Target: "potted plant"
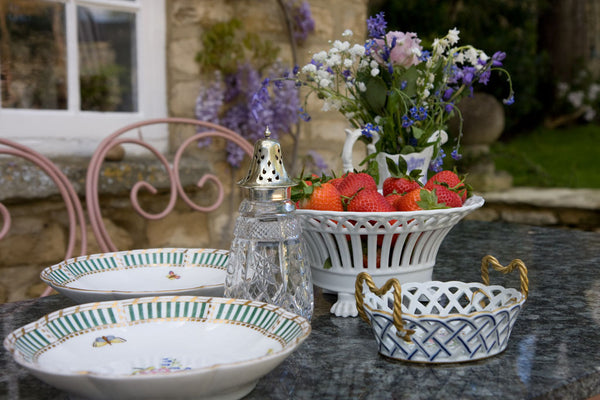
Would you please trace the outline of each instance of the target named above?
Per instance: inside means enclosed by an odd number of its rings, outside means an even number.
[[[365,142],[369,154],[364,161],[381,184],[384,180],[387,168],[385,158],[390,157],[406,159],[408,170],[422,168],[422,181],[426,180],[426,169],[439,170],[445,155],[441,146],[447,139],[446,128],[448,120],[455,114],[461,115],[456,105],[462,97],[472,95],[475,84],[488,84],[492,71],[499,70],[507,76],[509,92],[504,104],[511,104],[514,100],[510,75],[502,68],[503,52],[496,52],[491,57],[470,45],[458,46],[459,30],[451,29],[446,36],[434,40],[427,49],[423,47],[416,33],[387,31],[383,12],[367,19],[368,39],[360,43],[351,43],[352,31],[346,30],[342,35],[342,39],[333,41],[331,48],[314,53],[311,62],[301,68],[295,68],[293,75],[282,78],[295,80],[297,85],[308,89],[305,101],[314,94],[322,101],[324,111],[334,110],[343,114],[354,129],[347,131],[347,139],[342,155],[345,170],[352,170],[351,150],[356,139]],[[255,106],[260,108],[260,101],[267,96],[270,80],[265,80],[261,89],[254,97]],[[451,151],[452,158],[459,159],[460,136]]]

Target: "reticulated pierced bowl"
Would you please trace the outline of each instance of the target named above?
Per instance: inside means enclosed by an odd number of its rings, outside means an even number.
[[[337,293],[338,299],[331,309],[332,314],[345,317],[358,315],[354,298],[355,281],[358,274],[365,271],[371,275],[377,285],[381,285],[391,278],[396,278],[402,281],[424,282],[431,279],[439,247],[450,230],[466,215],[483,206],[485,200],[479,196],[471,196],[462,207],[437,210],[426,210],[411,212],[393,212],[371,213],[334,212],[299,209],[295,212],[301,218],[303,226],[303,236],[307,249],[307,259],[311,266],[313,283],[322,288]]]
[[[394,278],[378,289],[367,272],[359,274],[356,281],[356,301],[360,316],[371,326],[381,355],[394,359],[423,363],[448,363],[472,361],[493,356],[505,350],[513,327],[528,295],[527,269],[521,260],[515,260],[505,267],[499,264],[495,258],[486,255],[482,262],[482,276],[484,283],[442,282],[437,281],[400,283]],[[521,286],[520,290],[490,284],[487,272],[488,264],[505,274],[516,268],[520,271]]]

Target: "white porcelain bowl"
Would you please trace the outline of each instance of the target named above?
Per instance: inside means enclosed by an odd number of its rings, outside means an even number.
[[[79,305],[54,312],[11,333],[4,341],[4,345],[18,363],[46,383],[77,396],[95,399],[239,399],[252,390],[259,379],[277,366],[305,340],[311,329],[307,320],[273,305],[245,300],[182,296],[142,298]]]
[[[462,207],[437,210],[426,210],[410,212],[393,212],[371,213],[332,212],[300,209],[296,211],[303,224],[303,238],[307,245],[307,259],[311,266],[312,278],[315,285],[338,294],[338,299],[330,311],[337,316],[345,317],[358,315],[354,298],[354,288],[356,277],[360,272],[367,271],[373,278],[377,284],[381,285],[391,278],[397,278],[403,282],[430,280],[440,245],[450,230],[466,215],[481,207],[485,200],[479,196],[471,196]]]
[[[44,282],[59,292],[80,303],[162,295],[188,295],[223,296],[227,262],[229,257],[229,250],[205,249],[159,248],[96,254],[70,259],[43,270],[40,277]]]
[[[490,285],[486,277],[483,283],[468,283],[456,281],[444,282],[437,281],[400,283],[395,279],[390,280],[380,288],[376,286],[370,276],[366,273],[359,274],[356,282],[356,299],[361,317],[371,326],[380,354],[393,359],[423,363],[452,363],[478,360],[495,355],[505,350],[513,327],[528,295],[527,269],[519,260],[515,260],[502,272],[509,272],[518,266],[521,274],[521,291],[496,285]]]

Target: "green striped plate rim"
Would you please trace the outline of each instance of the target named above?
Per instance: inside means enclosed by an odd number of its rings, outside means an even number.
[[[311,331],[310,323],[304,318],[271,304],[240,299],[199,297],[195,296],[163,296],[92,303],[70,307],[47,315],[12,332],[4,341],[4,345],[13,356],[27,363],[34,364],[39,355],[71,338],[91,331],[110,327],[135,325],[157,321],[175,321],[179,323],[186,321],[193,323],[229,323],[249,328],[277,341],[285,348],[305,339]]]
[[[41,274],[41,279],[62,286],[75,280],[82,276],[106,271],[133,268],[169,266],[199,266],[216,268],[226,270],[229,254],[229,250],[208,249],[160,248],[162,249],[146,249],[97,254],[70,259],[45,269]]]

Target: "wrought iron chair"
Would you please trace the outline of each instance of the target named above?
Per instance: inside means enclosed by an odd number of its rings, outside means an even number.
[[[67,209],[69,224],[69,231],[67,247],[65,254],[65,261],[74,255],[77,239],[77,230],[80,234],[80,250],[79,255],[85,255],[87,247],[87,238],[85,216],[81,203],[78,196],[70,182],[66,176],[51,160],[39,153],[27,147],[6,139],[0,138],[0,154],[3,154],[27,160],[39,168],[52,179],[58,189]],[[0,203],[0,234],[0,241],[7,236],[11,225],[11,216],[6,206]],[[51,293],[52,289],[48,286],[42,294],[42,296],[46,296]]]
[[[158,189],[145,180],[138,180],[131,189],[129,195],[132,207],[140,216],[148,220],[156,220],[166,217],[174,208],[178,197],[192,209],[201,212],[209,212],[218,208],[224,200],[223,186],[219,177],[212,173],[206,173],[195,185],[201,189],[207,182],[212,182],[217,187],[217,200],[209,206],[200,206],[190,199],[183,186],[180,174],[180,165],[184,151],[191,143],[210,138],[222,138],[238,146],[250,157],[253,153],[253,146],[245,139],[238,134],[220,125],[187,118],[163,118],[146,120],[126,126],[116,131],[102,141],[94,152],[88,167],[86,181],[86,198],[89,222],[99,246],[102,252],[109,252],[127,249],[118,249],[108,233],[101,211],[99,193],[100,178],[102,173],[102,167],[109,151],[118,146],[127,144],[141,146],[151,152],[159,161],[168,177],[168,186],[169,200],[165,208],[160,212],[154,213],[146,211],[140,204],[139,197],[140,191],[144,189],[152,194],[158,193]],[[170,124],[167,126],[182,125],[205,129],[206,131],[194,134],[183,141],[174,154],[171,162],[155,147],[143,139],[142,130],[157,124]],[[137,137],[131,137],[131,133],[137,133]],[[125,137],[128,132],[130,137]]]

